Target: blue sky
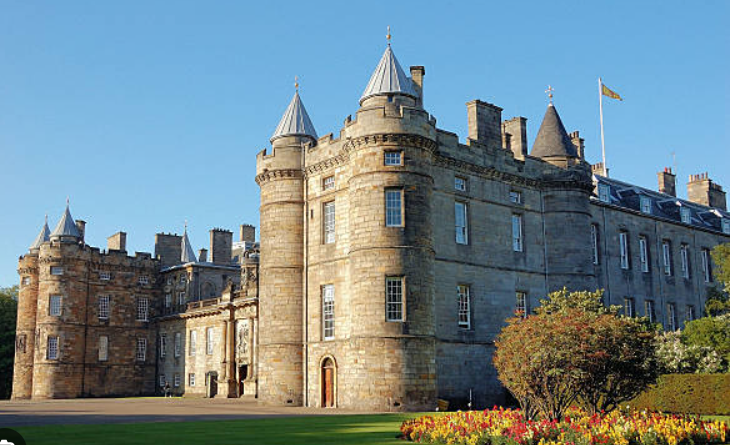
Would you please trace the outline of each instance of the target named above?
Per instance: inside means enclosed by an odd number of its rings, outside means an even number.
[[[656,189],[656,172],[672,163],[671,152],[676,152],[680,196],[685,196],[687,175],[706,171],[718,183],[730,189],[730,26],[730,1],[585,2],[414,2],[396,1],[346,2],[140,1],[106,2],[93,1],[35,2],[5,0],[0,6],[0,283],[0,287],[17,283],[17,260],[38,233],[47,212],[53,229],[70,195],[73,216],[87,221],[87,242],[104,248],[106,237],[119,230],[128,231],[128,250],[152,252],[155,232],[181,232],[186,218],[194,248],[208,247],[208,230],[214,226],[235,229],[241,223],[258,224],[258,188],[254,181],[255,153],[269,145],[269,138],[292,95],[294,75],[300,76],[302,98],[319,134],[338,133],[345,117],[358,111],[358,99],[384,49],[387,24],[392,26],[394,52],[403,66],[426,65],[425,106],[438,120],[438,126],[466,137],[466,101],[478,98],[504,107],[503,119],[519,115],[528,117],[528,140],[532,143],[545,110],[547,84],[555,87],[555,102],[568,131],[581,130],[590,162],[600,160],[597,76],[626,99],[604,102],[607,152],[613,177]]]

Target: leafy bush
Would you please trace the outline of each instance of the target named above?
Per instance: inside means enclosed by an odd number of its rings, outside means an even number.
[[[659,368],[661,373],[667,374],[684,373],[714,373],[721,372],[723,368],[722,358],[715,350],[709,347],[696,345],[687,345],[682,340],[682,334],[678,331],[658,333],[656,351]]]
[[[730,415],[730,374],[670,374],[661,376],[653,386],[635,399],[628,403],[631,408],[665,412],[716,415]]]

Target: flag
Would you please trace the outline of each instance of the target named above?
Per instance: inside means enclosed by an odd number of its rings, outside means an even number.
[[[617,99],[621,101],[623,100],[620,95],[613,91],[603,84],[601,83],[602,90],[602,94],[613,99]]]

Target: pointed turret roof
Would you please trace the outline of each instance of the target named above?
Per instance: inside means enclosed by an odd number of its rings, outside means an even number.
[[[297,91],[291,101],[270,140],[272,142],[276,139],[281,137],[298,135],[299,136],[308,136],[316,140],[318,137],[315,129],[312,123]]]
[[[567,133],[555,107],[552,102],[548,106],[531,152],[531,156],[544,158],[557,157],[578,157],[578,153]]]
[[[186,227],[184,233],[181,243],[181,261],[184,263],[197,262],[197,259],[188,237]]]
[[[413,87],[411,80],[405,73],[401,67],[392,50],[389,43],[378,65],[373,73],[367,86],[360,99],[360,103],[370,97],[385,94],[402,94],[414,97],[418,96]]]
[[[42,244],[50,240],[50,231],[48,225],[48,219],[46,214],[46,217],[44,225],[40,232],[36,238],[33,242],[29,249],[31,250],[35,250],[39,249]]]
[[[69,202],[67,199],[67,203],[65,211],[61,219],[54,230],[50,235],[50,237],[71,237],[80,238],[81,236],[79,232],[75,222],[70,213],[69,206]]]

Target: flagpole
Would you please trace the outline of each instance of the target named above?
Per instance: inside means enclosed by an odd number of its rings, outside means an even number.
[[[600,76],[598,80],[599,92],[599,99],[600,121],[601,137],[602,151],[603,173],[605,177],[608,177],[608,171],[606,162],[605,145],[604,136],[603,113],[602,98],[603,94],[602,89],[602,81]]]

